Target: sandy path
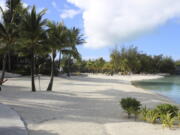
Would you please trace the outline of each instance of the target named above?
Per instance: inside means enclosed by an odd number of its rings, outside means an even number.
[[[1,104],[0,105],[0,135],[28,135],[24,124],[19,116],[16,111],[15,111],[8,106]]]
[[[91,75],[88,77],[56,78],[54,84],[54,92],[49,92],[39,91],[35,93],[30,92],[30,83],[29,79],[24,77],[20,78],[11,78],[6,84],[3,88],[3,90],[0,94],[1,94],[0,102],[7,104],[14,108],[22,117],[27,124],[29,131],[30,135],[120,135],[118,134],[127,135],[134,135],[135,130],[137,135],[180,135],[180,130],[163,130],[160,125],[155,125],[147,124],[140,122],[135,122],[132,120],[128,120],[126,115],[119,106],[119,100],[124,97],[128,97],[129,96],[138,98],[142,103],[147,105],[148,107],[152,107],[160,103],[169,101],[163,97],[141,89],[133,87],[128,81],[132,80],[136,80],[138,78],[144,79],[148,79],[158,77],[156,76],[143,76],[123,77],[113,76],[115,77],[108,76],[110,77],[99,75]],[[41,83],[42,90],[46,88],[48,83],[48,77],[43,77]],[[38,87],[38,83],[36,86]]]

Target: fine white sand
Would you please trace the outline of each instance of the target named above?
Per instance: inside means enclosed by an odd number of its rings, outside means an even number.
[[[0,103],[7,104],[14,108],[27,124],[27,127],[30,135],[135,135],[180,135],[180,129],[171,130],[167,129],[163,129],[161,125],[153,125],[139,121],[135,123],[134,119],[127,119],[127,116],[120,107],[119,102],[121,98],[130,97],[135,97],[148,107],[153,107],[161,103],[169,103],[170,101],[164,97],[146,90],[135,87],[131,85],[130,80],[151,79],[162,77],[157,75],[143,75],[121,76],[92,75],[76,76],[68,78],[55,77],[53,92],[45,92],[44,89],[46,89],[49,81],[49,77],[41,77],[41,90],[39,90],[35,93],[30,92],[30,77],[10,78],[3,88],[2,92],[0,94]],[[36,81],[36,87],[39,89],[38,81]]]

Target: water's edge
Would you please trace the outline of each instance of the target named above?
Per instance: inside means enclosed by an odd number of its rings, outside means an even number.
[[[168,95],[168,91],[169,93],[173,93],[173,91],[174,90],[168,89],[170,90],[165,90],[164,92],[160,92],[164,90],[161,89],[165,87],[163,83],[166,82],[167,83],[166,85],[168,86],[167,84],[169,84],[170,86],[169,85],[170,89],[172,87],[173,89],[174,84],[178,89],[179,87],[178,91],[179,90],[178,92],[180,91],[180,83],[178,83],[178,85],[172,81],[172,82],[167,79],[170,79],[174,77],[177,77],[174,79],[177,80],[176,78],[179,78],[180,81],[180,76],[172,76],[168,75],[167,77],[167,75],[163,77],[162,78],[154,79],[143,80],[131,81],[131,83],[134,87],[143,89],[143,90],[147,91],[147,90],[153,93],[163,97],[172,102],[173,103],[180,105],[180,100],[176,100],[178,99],[177,98],[177,97],[174,100],[174,98]],[[150,86],[153,88],[155,89],[145,88],[145,84],[143,87],[142,83],[143,85],[143,81],[146,85],[147,83],[150,88]],[[156,85],[158,86],[153,86],[153,82],[154,82],[158,83]],[[158,87],[162,87],[159,91]],[[179,93],[178,96],[179,99],[180,99],[180,95]],[[149,81],[150,84],[148,84]],[[162,85],[161,82],[163,82]],[[176,94],[176,97],[177,95],[176,93],[174,94]],[[174,91],[174,92],[177,92],[175,91]],[[167,93],[165,94],[163,93]]]

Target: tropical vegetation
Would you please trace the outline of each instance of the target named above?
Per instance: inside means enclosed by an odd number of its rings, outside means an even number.
[[[180,112],[178,107],[174,105],[168,104],[162,104],[158,105],[154,108],[149,108],[141,106],[141,103],[137,99],[129,97],[121,99],[120,104],[121,106],[128,115],[128,117],[129,119],[132,113],[133,115],[134,113],[135,119],[137,115],[139,119],[152,124],[158,123],[156,124],[161,123],[163,127],[173,128],[176,124],[176,128],[179,124],[180,126]]]
[[[6,70],[7,71],[17,73],[24,75],[31,75],[31,88],[34,93],[36,91],[35,82],[35,77],[39,74],[43,74],[50,75],[50,79],[47,90],[52,92],[54,76],[61,72],[66,73],[69,77],[73,72],[84,73],[104,73],[110,75],[116,74],[147,73],[168,73],[173,74],[176,70],[176,66],[179,62],[175,62],[171,57],[167,57],[162,55],[157,55],[153,56],[140,52],[137,47],[133,46],[119,48],[117,47],[111,50],[110,55],[110,59],[111,60],[107,61],[102,58],[83,60],[78,50],[78,45],[85,43],[83,36],[78,28],[68,28],[64,23],[60,22],[56,22],[49,20],[45,19],[46,9],[38,12],[35,6],[24,7],[21,0],[6,0],[6,9],[0,8],[2,16],[0,20],[0,67],[2,70],[0,80],[4,80]]]
[[[115,47],[115,48],[111,50],[110,56],[110,60],[108,61],[104,60],[101,56],[101,58],[94,59],[84,60],[81,58],[72,61],[71,65],[73,68],[73,72],[78,72],[97,73],[103,73],[111,75],[116,74],[123,74],[121,75],[132,74],[148,73],[152,74],[157,73],[162,73],[175,74],[176,72],[176,63],[171,57],[167,57],[162,55],[153,55],[155,56],[148,55],[140,51],[139,52],[137,47],[133,46],[128,46],[130,47],[125,47],[119,48]]]
[[[122,108],[127,112],[128,116],[129,119],[132,113],[133,114],[134,114],[136,120],[136,117],[140,109],[141,105],[141,103],[137,100],[134,98],[129,97],[127,98],[123,98],[120,102]]]
[[[36,91],[35,82],[35,76],[40,73],[45,73],[51,74],[50,81],[48,86],[47,91],[51,91],[53,87],[53,82],[54,76],[57,72],[60,65],[61,58],[60,56],[58,61],[55,60],[58,53],[60,55],[61,53],[68,56],[68,61],[70,61],[72,57],[76,57],[80,55],[76,46],[81,44],[85,42],[81,33],[79,29],[74,27],[70,28],[66,27],[63,23],[59,22],[56,23],[52,21],[45,19],[44,16],[47,10],[45,9],[39,12],[38,13],[35,6],[24,7],[21,0],[6,0],[6,9],[2,9],[0,6],[2,17],[0,21],[0,57],[0,61],[2,72],[0,80],[4,80],[6,70],[12,72],[15,68],[14,72],[17,72],[25,74],[31,74],[31,88],[34,93]],[[47,65],[51,64],[51,67],[47,66]],[[11,58],[14,60],[11,63]]]

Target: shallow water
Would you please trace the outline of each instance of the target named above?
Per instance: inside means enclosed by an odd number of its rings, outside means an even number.
[[[141,88],[154,91],[168,97],[172,100],[175,101],[175,102],[180,104],[180,76],[169,76],[167,77],[158,79],[148,80],[139,81],[133,82],[134,85],[138,87],[142,87]]]

